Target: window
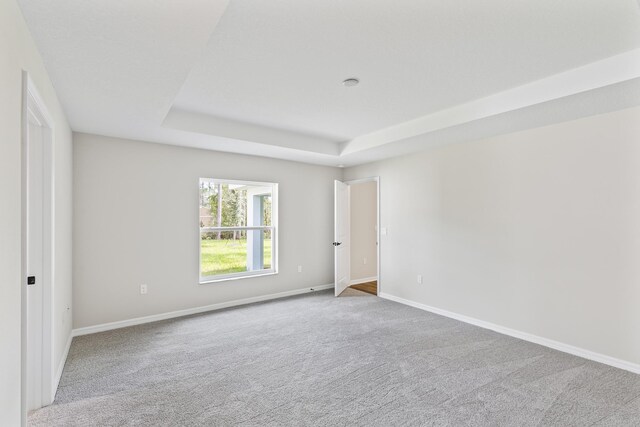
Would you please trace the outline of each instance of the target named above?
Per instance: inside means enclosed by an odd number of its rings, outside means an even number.
[[[248,182],[200,178],[199,215],[200,239],[200,282],[204,283],[257,275],[277,273],[277,183]]]

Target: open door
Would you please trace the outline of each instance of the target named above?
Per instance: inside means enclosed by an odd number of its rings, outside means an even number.
[[[342,182],[335,180],[335,187],[334,218],[335,229],[333,246],[334,244],[335,292],[335,296],[339,295],[349,286],[350,280],[350,239],[349,196],[349,186]]]

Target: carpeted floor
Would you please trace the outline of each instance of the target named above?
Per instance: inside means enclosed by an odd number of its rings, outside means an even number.
[[[419,425],[458,426],[521,426],[544,425],[569,426],[640,426],[640,376],[372,296],[350,292],[337,299],[328,291],[74,338],[55,403],[29,415],[30,426],[116,426],[127,425],[164,426],[308,426],[415,426]]]

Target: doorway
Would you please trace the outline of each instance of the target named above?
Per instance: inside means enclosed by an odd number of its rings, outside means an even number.
[[[51,404],[55,394],[53,376],[53,333],[52,302],[54,254],[53,233],[53,121],[28,73],[23,72],[22,152],[22,337],[22,395],[23,417],[29,411]]]
[[[336,181],[335,188],[335,295],[338,296],[348,288],[358,291],[376,295],[380,292],[379,257],[379,177],[373,177],[345,182]]]

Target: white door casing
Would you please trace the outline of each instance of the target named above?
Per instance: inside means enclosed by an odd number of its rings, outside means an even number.
[[[350,278],[350,227],[349,204],[349,186],[342,182],[335,180],[334,207],[334,270],[335,296],[339,295],[349,286]]]
[[[376,274],[377,288],[377,294],[380,295],[382,287],[381,275],[380,248],[381,243],[380,240],[381,233],[380,218],[380,176],[375,176],[371,177],[349,180],[344,183],[350,187],[355,184],[361,184],[367,182],[376,182],[376,246],[377,268]],[[351,197],[351,193],[349,193],[349,201]],[[351,206],[349,203],[350,208],[351,210]]]
[[[35,86],[27,73],[23,71],[22,152],[22,193],[22,350],[22,393],[21,400],[23,423],[26,423],[26,412],[52,403],[57,385],[54,379],[53,362],[53,340],[55,324],[53,320],[54,235],[53,218],[54,195],[53,176],[54,165],[53,152],[53,120]],[[29,277],[35,277],[35,283],[29,284]]]

